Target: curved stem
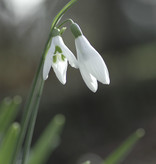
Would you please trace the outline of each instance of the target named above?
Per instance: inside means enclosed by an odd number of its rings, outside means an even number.
[[[24,146],[24,152],[22,160],[22,163],[25,164],[30,148],[30,146],[34,129],[34,127],[36,120],[36,116],[37,116],[40,99],[40,98],[42,94],[44,83],[44,81],[42,77],[42,69],[46,55],[49,49],[49,44],[51,40],[51,34],[54,28],[59,21],[60,19],[63,15],[77,0],[72,0],[64,6],[61,11],[57,14],[52,23],[49,37],[44,49],[40,63],[35,76],[30,94],[28,98],[28,100],[25,107],[24,112],[21,123],[21,130],[15,150],[13,158],[11,164],[16,164],[17,159],[22,147],[23,142],[27,131],[28,129],[28,132],[26,136],[26,142]]]
[[[62,9],[55,17],[51,26],[51,32],[53,29],[57,24],[65,12],[76,2],[78,1],[76,0],[72,0],[66,4]]]
[[[56,27],[59,28],[63,25],[68,22],[72,23],[70,24],[74,23],[72,19],[68,19],[64,21],[58,26]]]

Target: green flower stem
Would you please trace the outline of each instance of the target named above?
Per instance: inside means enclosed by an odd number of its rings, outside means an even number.
[[[51,26],[51,30],[53,30],[53,29],[57,24],[65,12],[78,0],[72,0],[68,2],[56,16],[54,19],[54,20]]]
[[[68,19],[64,21],[56,28],[59,28],[65,24],[65,23],[70,22],[71,24],[74,23],[72,19]]]
[[[27,129],[26,139],[25,144],[24,142],[23,157],[22,164],[25,164],[27,161],[27,159],[29,152],[32,138],[35,124],[37,116],[39,104],[42,93],[43,88],[44,84],[44,83],[43,79],[40,84],[39,93],[38,91],[39,95],[38,93],[38,99],[34,108],[32,111],[29,124],[28,126],[30,127]]]
[[[57,14],[52,23],[49,37],[42,55],[42,57],[34,79],[30,95],[28,98],[22,119],[21,126],[21,132],[19,136],[18,142],[16,147],[13,159],[12,164],[16,164],[17,159],[22,147],[23,142],[27,131],[28,129],[28,133],[26,136],[26,142],[24,146],[24,152],[22,160],[22,163],[24,164],[28,155],[32,138],[32,136],[36,119],[37,114],[38,112],[38,108],[40,100],[40,96],[41,97],[44,84],[44,81],[42,77],[42,70],[45,58],[49,48],[50,47],[51,35],[55,26],[56,26],[60,19],[63,15],[77,0],[72,0],[64,6],[61,11]]]
[[[43,79],[41,77],[42,71],[43,61],[44,63],[43,56],[39,65],[38,70],[37,72],[34,80],[32,89],[27,101],[26,106],[24,110],[24,112],[21,123],[21,132],[19,136],[18,143],[16,148],[14,157],[13,162],[13,164],[15,164],[17,159],[17,157],[19,154],[21,150],[22,145],[24,140],[30,118],[34,119],[32,118],[32,113],[35,109],[37,112],[39,103],[40,100],[40,97],[42,93],[42,90],[44,83]],[[46,48],[45,50],[44,52],[46,52]],[[31,126],[30,123],[29,125]],[[42,53],[44,54],[46,53]]]

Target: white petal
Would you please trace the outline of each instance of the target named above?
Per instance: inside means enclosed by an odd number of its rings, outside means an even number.
[[[45,59],[43,69],[43,78],[45,81],[48,77],[49,72],[52,64],[52,56],[50,51],[48,51],[48,52]]]
[[[57,39],[59,45],[61,48],[63,52],[63,54],[68,60],[70,65],[75,68],[78,68],[78,64],[77,60],[74,55],[68,48],[64,43],[62,37],[58,36],[57,37],[58,41]]]
[[[54,42],[53,38],[51,42],[50,44],[51,44],[49,49],[46,55],[43,68],[43,78],[45,81],[48,77],[49,72],[52,64],[52,59],[54,50],[55,50]]]
[[[56,63],[52,63],[52,66],[57,77],[62,84],[65,84],[66,82],[66,75],[67,67],[68,63],[67,65],[67,59],[64,60],[66,61],[57,61]]]
[[[98,55],[98,52],[96,56],[93,56],[85,62],[85,66],[86,65],[89,72],[99,81],[104,84],[109,84],[110,82],[108,70],[105,63],[101,57],[102,56]]]
[[[80,67],[80,72],[84,81],[89,89],[93,92],[96,92],[98,87],[97,81],[95,77],[88,73],[84,66],[83,65],[80,65],[79,69]]]
[[[72,52],[64,45],[63,50],[63,54],[68,60],[70,65],[75,68],[78,68],[78,64],[77,60]]]
[[[78,57],[78,61],[84,64],[89,73],[90,73],[99,81],[104,84],[109,84],[110,82],[108,70],[106,65],[104,61],[98,52],[95,50],[84,36],[81,36],[77,38],[76,37],[75,41],[77,52]]]

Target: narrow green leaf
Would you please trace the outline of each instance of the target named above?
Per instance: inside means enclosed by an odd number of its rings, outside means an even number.
[[[11,106],[12,101],[13,100],[8,97],[7,97],[5,98],[4,99],[1,103],[0,106],[0,133],[2,133],[2,129],[4,125],[3,124],[7,115],[8,112]]]
[[[0,149],[0,164],[10,164],[13,156],[13,151],[14,153],[15,146],[17,143],[17,138],[19,134],[20,128],[19,124],[17,123],[13,123],[6,134],[6,135],[2,142]]]
[[[41,136],[38,140],[33,149],[32,150],[29,160],[28,164],[41,164],[45,163],[45,162],[53,150],[58,146],[60,138],[60,134],[62,130],[65,120],[64,116],[62,115],[56,115],[49,124]]]
[[[143,137],[145,133],[144,129],[138,129],[135,133],[131,135],[128,139],[124,141],[122,145],[114,151],[111,155],[106,158],[106,160],[104,160],[103,164],[116,164],[122,161],[128,154],[139,139]]]
[[[7,97],[3,99],[0,103],[0,117],[3,112],[3,109],[4,111],[6,107],[7,108],[10,104],[12,100],[11,98]]]
[[[0,114],[0,131],[1,135],[3,135],[10,125],[14,120],[16,118],[19,107],[19,106],[21,103],[21,97],[17,96],[16,95],[13,99],[7,98],[4,99],[1,105]]]

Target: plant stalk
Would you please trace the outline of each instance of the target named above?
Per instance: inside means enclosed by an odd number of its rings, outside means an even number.
[[[25,107],[24,112],[21,123],[21,130],[16,147],[12,161],[12,164],[16,164],[16,162],[20,153],[21,151],[22,153],[22,145],[24,141],[25,138],[26,140],[24,146],[22,161],[22,164],[25,164],[29,153],[31,142],[35,124],[38,111],[39,104],[43,89],[44,83],[44,81],[42,75],[42,70],[44,63],[45,58],[47,53],[49,49],[50,42],[52,38],[51,39],[51,34],[54,28],[57,24],[63,15],[77,0],[71,0],[63,7],[61,11],[57,14],[52,23],[49,37],[44,49],[41,60],[34,79],[31,91],[29,96]],[[26,132],[28,132],[27,135],[26,134]],[[26,139],[25,136],[25,134],[26,135]]]

